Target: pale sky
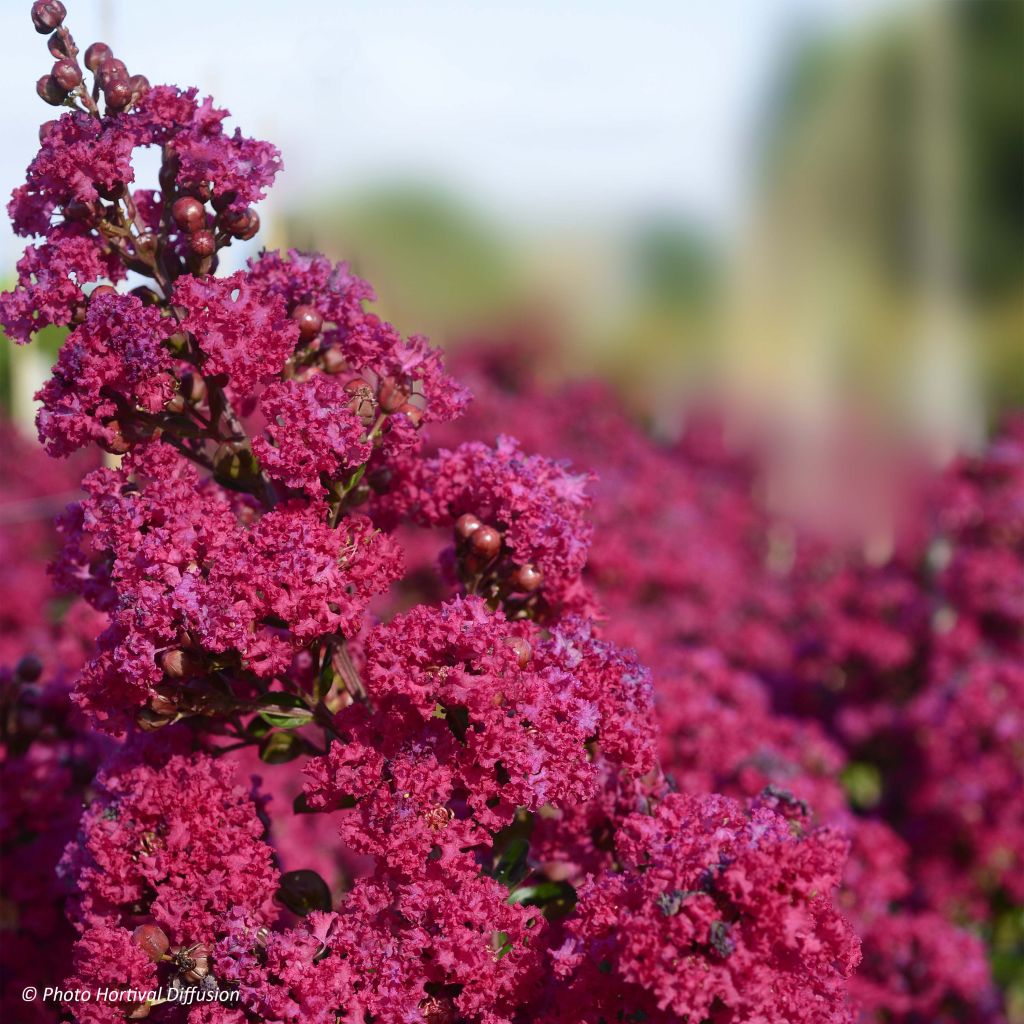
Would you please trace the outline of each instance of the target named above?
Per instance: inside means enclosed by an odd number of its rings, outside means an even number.
[[[69,26],[82,49],[98,37],[109,43],[132,71],[146,73],[151,81],[200,86],[232,111],[244,132],[275,141],[285,154],[275,202],[294,203],[314,188],[359,186],[382,177],[415,176],[458,190],[489,213],[512,223],[580,216],[619,219],[666,209],[727,232],[741,215],[752,135],[773,77],[790,45],[806,32],[837,30],[897,5],[901,0],[386,0],[305,0],[285,4],[258,0],[67,0]],[[54,113],[34,95],[34,81],[51,66],[44,39],[31,29],[28,0],[1,0],[4,104],[0,106],[0,191],[6,199],[35,150],[38,123]],[[22,251],[5,222],[0,230],[0,274]]]

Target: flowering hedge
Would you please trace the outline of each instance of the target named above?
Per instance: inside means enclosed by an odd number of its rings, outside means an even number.
[[[467,368],[490,416],[465,415],[469,394],[423,337],[405,338],[365,307],[374,293],[346,267],[312,254],[262,252],[231,276],[216,276],[222,249],[258,234],[257,204],[282,166],[276,148],[224,128],[226,114],[194,91],[150,84],[97,42],[80,57],[57,0],[39,0],[31,13],[56,62],[36,90],[64,114],[42,126],[39,150],[8,208],[16,231],[30,239],[15,288],[0,298],[0,324],[20,343],[51,323],[70,328],[52,377],[40,391],[39,437],[48,454],[75,465],[95,445],[111,457],[83,477],[82,496],[62,513],[52,573],[71,605],[48,611],[26,543],[7,546],[4,572],[37,588],[2,627],[3,919],[19,929],[0,954],[4,1012],[13,1020],[252,1022],[789,1022],[998,1020],[999,1011],[980,939],[954,921],[991,922],[998,901],[1021,901],[1021,600],[1023,443],[1011,434],[987,460],[955,466],[930,501],[947,558],[924,573],[919,545],[882,571],[802,537],[784,579],[756,540],[771,533],[750,494],[750,469],[705,446],[657,447],[592,389],[553,401],[530,383],[503,392],[481,365]],[[884,776],[884,800],[851,806],[851,768]],[[137,186],[132,158],[148,146],[160,151],[158,188]],[[64,468],[8,477],[23,499]],[[584,438],[598,477],[559,460]],[[22,1002],[24,985],[60,987],[50,1001]],[[526,435],[484,443],[492,422]],[[830,689],[822,666],[842,668],[847,686]],[[950,770],[966,750],[974,759],[970,774]]]

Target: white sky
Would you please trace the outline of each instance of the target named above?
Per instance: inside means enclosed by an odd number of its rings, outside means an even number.
[[[318,186],[346,187],[400,174],[438,181],[513,222],[583,216],[618,218],[659,210],[675,210],[718,230],[728,230],[740,216],[751,135],[787,46],[807,31],[837,29],[894,6],[899,0],[364,0],[249,0],[68,0],[68,24],[81,48],[102,37],[129,66],[153,81],[198,85],[231,110],[244,132],[276,141],[286,157],[276,201],[291,203]],[[34,94],[34,81],[51,65],[44,38],[31,29],[28,0],[0,0],[0,38],[4,45],[0,115],[0,192],[6,198],[35,150],[38,123],[53,114]],[[0,230],[0,274],[22,250],[4,222]]]

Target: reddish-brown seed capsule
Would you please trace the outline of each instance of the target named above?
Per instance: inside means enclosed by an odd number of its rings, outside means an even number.
[[[214,233],[207,229],[202,229],[194,232],[190,235],[188,240],[190,248],[195,255],[201,258],[212,256],[216,251],[216,243]]]
[[[454,528],[457,536],[462,540],[466,540],[483,525],[480,519],[471,513],[465,513],[456,520]]]
[[[510,583],[515,590],[528,593],[532,593],[540,588],[543,578],[541,572],[531,564],[526,564],[516,568],[510,577]]]
[[[95,286],[89,296],[90,300],[106,295],[118,295],[117,289],[114,286],[103,284]]]
[[[183,196],[174,201],[172,208],[172,215],[175,222],[181,229],[190,233],[206,228],[207,222],[206,210],[201,202],[192,196]]]
[[[491,559],[500,552],[502,544],[501,534],[491,526],[483,525],[473,532],[469,539],[469,545],[473,552],[482,558]]]
[[[66,58],[61,58],[54,63],[51,74],[60,87],[69,92],[78,86],[82,81],[82,73],[77,63],[73,60]]]
[[[29,654],[21,658],[17,664],[15,671],[17,676],[22,680],[29,682],[34,682],[40,678],[43,670],[43,665],[40,659],[34,655]]]
[[[154,962],[159,962],[168,951],[170,945],[168,937],[162,929],[156,924],[143,924],[134,929],[133,936],[133,942]]]
[[[321,330],[324,322],[323,317],[313,305],[302,304],[295,307],[291,315],[293,320],[298,323],[301,340],[308,341],[317,336]]]
[[[44,75],[37,80],[36,87],[37,95],[46,102],[51,105],[60,105],[66,97],[67,91],[63,89],[52,75]]]
[[[95,42],[87,48],[84,57],[84,62],[87,68],[95,73],[105,59],[112,57],[112,50],[107,44],[100,42]]]
[[[33,24],[37,32],[41,34],[48,34],[61,25],[66,15],[65,5],[59,0],[38,0],[32,5],[31,14]]]
[[[505,638],[504,643],[512,649],[516,655],[519,668],[525,668],[531,659],[532,653],[532,649],[530,644],[525,638],[515,636]]]
[[[104,87],[104,97],[107,107],[112,110],[119,111],[124,109],[131,103],[132,97],[131,89],[126,80],[114,80]]]

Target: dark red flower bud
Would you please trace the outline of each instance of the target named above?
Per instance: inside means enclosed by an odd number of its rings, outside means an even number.
[[[94,183],[98,193],[104,199],[112,202],[123,197],[127,191],[126,185],[122,182],[117,182],[110,186],[107,186],[100,183]]]
[[[142,285],[131,290],[131,294],[140,299],[144,305],[149,306],[156,305],[161,301],[160,297],[156,291],[148,286]]]
[[[456,520],[454,529],[457,536],[462,540],[466,540],[483,525],[480,519],[471,513],[465,513]]]
[[[61,58],[54,63],[51,74],[60,87],[69,92],[77,87],[82,81],[82,72],[76,61],[66,58]]]
[[[116,288],[111,285],[102,284],[95,286],[89,296],[90,300],[105,295],[117,295],[118,293]]]
[[[186,653],[179,649],[171,649],[164,652],[160,658],[161,667],[166,675],[171,678],[181,678],[189,674],[193,668],[192,661]]]
[[[229,235],[240,240],[249,240],[258,232],[260,225],[260,219],[256,210],[250,207],[244,210],[225,210],[218,216],[218,222]]]
[[[510,577],[509,582],[515,590],[528,593],[532,593],[539,589],[543,580],[542,574],[533,564],[526,564],[516,568]]]
[[[145,924],[137,927],[133,933],[133,941],[154,962],[160,962],[168,951],[170,946],[169,940],[165,932],[157,924]]]
[[[398,384],[393,377],[387,377],[380,383],[379,396],[380,407],[383,411],[389,413],[397,412],[409,397],[409,392]]]
[[[43,664],[37,656],[29,654],[21,658],[17,664],[15,671],[17,676],[22,680],[29,682],[34,682],[40,678],[43,670]]]
[[[164,694],[157,693],[150,697],[149,708],[158,715],[163,716],[173,716],[177,713],[178,707],[175,701],[170,697]]]
[[[62,24],[67,12],[64,4],[58,0],[38,0],[32,5],[31,14],[33,24],[37,32],[41,34],[47,34],[51,32]]]
[[[131,89],[126,80],[114,80],[104,87],[104,98],[107,106],[110,110],[119,111],[128,107],[131,102],[132,96]]]
[[[485,559],[490,559],[494,557],[500,552],[502,544],[502,538],[500,533],[492,527],[487,525],[482,525],[472,533],[469,539],[469,546],[474,553]]]
[[[145,75],[136,74],[129,77],[128,84],[131,90],[133,99],[137,100],[144,96],[150,91],[151,87],[149,80]]]
[[[36,87],[37,95],[46,102],[51,105],[60,105],[66,97],[67,91],[63,89],[52,75],[44,75],[37,80]]]
[[[64,207],[63,212],[65,219],[69,221],[80,222],[88,221],[92,216],[93,212],[90,206],[85,202],[78,200],[73,200]]]
[[[308,341],[315,337],[321,330],[324,322],[323,317],[313,305],[302,304],[294,308],[291,317],[298,323],[301,340]]]
[[[133,443],[124,436],[121,426],[116,420],[112,420],[105,424],[111,436],[99,443],[102,448],[110,454],[119,455],[124,455],[133,448]]]
[[[415,428],[421,425],[423,417],[423,410],[418,407],[407,402],[400,407],[396,414],[404,416]]]
[[[86,67],[92,72],[96,72],[102,62],[112,56],[112,50],[107,44],[100,42],[95,42],[87,48],[84,57],[84,62]]]
[[[175,201],[172,206],[172,215],[175,222],[182,230],[189,232],[195,232],[205,228],[207,224],[207,215],[204,205],[198,200],[191,196],[182,196]]]
[[[47,138],[58,125],[60,123],[55,119],[41,123],[38,135],[40,143],[45,142]]]
[[[197,256],[201,258],[212,256],[216,251],[216,241],[213,232],[207,229],[193,231],[189,236],[188,241],[190,249]]]
[[[525,668],[531,659],[532,653],[532,649],[530,644],[525,638],[515,636],[505,638],[504,643],[512,649],[516,655],[519,668]]]
[[[225,212],[237,198],[237,192],[233,189],[214,195],[211,201],[214,208],[218,213]]]
[[[205,381],[200,374],[185,374],[181,381],[181,391],[188,401],[195,403],[201,403],[207,398],[207,388]]]
[[[337,348],[332,347],[323,351],[321,358],[322,364],[325,371],[330,374],[335,374],[343,372],[347,367],[347,363],[342,352]]]
[[[65,33],[57,31],[52,34],[47,41],[47,47],[52,56],[57,58],[69,56],[70,53],[67,41],[70,37]]]
[[[101,88],[105,90],[111,85],[116,82],[127,84],[129,76],[125,63],[109,54],[99,64],[96,70],[97,79]]]

